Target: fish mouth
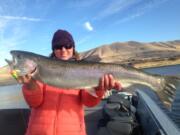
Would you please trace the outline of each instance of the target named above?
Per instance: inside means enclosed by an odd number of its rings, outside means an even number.
[[[16,66],[17,61],[17,57],[14,55],[12,54],[14,53],[11,53],[12,57],[12,60],[6,59],[5,60],[12,69],[15,64]]]
[[[15,62],[14,58],[13,60],[5,59],[5,60],[9,66],[12,71],[14,68]]]
[[[5,60],[8,64],[11,70],[16,72],[18,76],[22,76],[26,75],[30,74],[29,75],[33,76],[37,73],[38,67],[37,69],[37,65],[33,60],[23,57],[23,55],[19,54],[14,51],[14,53],[12,50],[11,54],[12,56],[12,60],[5,59]]]

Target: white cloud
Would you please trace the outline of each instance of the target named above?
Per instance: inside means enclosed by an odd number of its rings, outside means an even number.
[[[101,10],[100,11],[93,19],[94,20],[101,20],[105,18],[107,18],[113,15],[117,14],[122,15],[118,18],[121,19],[116,21],[120,22],[123,22],[131,20],[140,16],[147,12],[149,10],[156,7],[161,4],[170,0],[146,0],[148,1],[140,0],[114,0],[111,2],[109,2],[105,8]]]
[[[98,13],[94,19],[97,20],[99,20],[109,16],[112,15],[116,14],[128,8],[135,3],[139,2],[141,0],[127,0],[129,1],[125,0],[121,0],[117,1],[119,0],[115,1],[115,0],[114,1],[109,3],[109,5],[108,3],[106,8],[104,8],[100,13],[99,11],[99,15]]]
[[[131,14],[131,15],[124,18],[115,22],[115,24],[127,22],[128,21],[136,18],[144,14],[146,12],[141,11],[143,12],[138,12],[135,14]]]
[[[86,29],[89,31],[93,31],[93,28],[90,22],[88,21],[84,23],[85,30]]]
[[[36,22],[43,21],[41,19],[37,18],[33,18],[22,16],[0,16],[0,18],[10,20],[19,20],[32,21]]]
[[[143,15],[147,12],[153,8],[154,8],[165,2],[169,1],[167,0],[160,0],[158,1],[149,1],[145,3],[144,3],[141,5],[137,7],[133,10],[134,12],[124,17],[119,20],[116,21],[115,24],[122,23],[132,20]],[[141,2],[142,2],[142,0],[138,1]]]

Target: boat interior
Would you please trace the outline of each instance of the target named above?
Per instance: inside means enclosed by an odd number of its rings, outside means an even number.
[[[168,111],[160,102],[156,96],[156,95],[152,93],[148,90],[141,91],[136,89],[136,92],[132,94],[133,93],[116,92],[112,92],[111,96],[102,100],[100,104],[94,107],[89,108],[85,106],[85,119],[86,125],[87,135],[180,135],[180,117],[179,108],[173,112]],[[27,126],[30,110],[28,109],[0,109],[0,135],[24,135]],[[174,104],[175,108],[179,107],[178,104]]]

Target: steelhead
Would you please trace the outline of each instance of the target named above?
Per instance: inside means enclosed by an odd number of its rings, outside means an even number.
[[[147,86],[151,88],[155,92],[156,92],[160,99],[168,109],[172,105],[176,92],[176,90],[180,90],[180,79],[177,77],[171,76],[165,76],[147,73],[141,70],[131,67],[121,65],[117,64],[91,62],[79,61],[65,61],[54,59],[30,52],[14,50],[10,52],[13,58],[12,62],[11,60],[6,60],[13,71],[19,71],[16,73],[20,76],[28,74],[26,73],[31,73],[34,79],[38,80],[49,85],[50,85],[67,89],[81,89],[85,88],[87,90],[98,85],[100,78],[105,74],[112,74],[115,80],[119,81],[123,88],[130,86],[139,84]]]

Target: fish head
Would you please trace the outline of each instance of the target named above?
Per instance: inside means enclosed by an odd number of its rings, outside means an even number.
[[[18,76],[23,76],[30,73],[33,75],[36,71],[37,67],[37,64],[31,55],[22,51],[12,51],[10,52],[12,56],[12,60],[9,60],[5,59],[9,66],[11,70],[11,71],[15,71],[16,72]]]

